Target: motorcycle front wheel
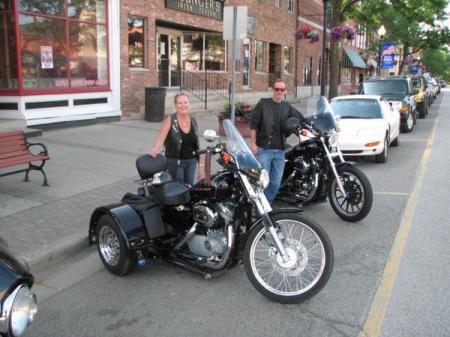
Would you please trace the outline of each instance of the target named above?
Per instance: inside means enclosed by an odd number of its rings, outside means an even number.
[[[287,251],[289,256],[288,261],[284,261],[278,252],[271,234],[267,231],[262,223],[257,224],[250,232],[245,244],[243,261],[247,276],[257,291],[272,300],[281,303],[298,303],[314,296],[325,286],[332,272],[334,260],[332,245],[325,231],[316,223],[310,219],[295,213],[282,212],[270,216],[280,239]]]
[[[346,193],[346,198],[343,194],[339,187],[335,178],[332,180],[328,190],[328,196],[330,204],[337,215],[345,221],[356,222],[366,217],[370,211],[373,199],[373,194],[370,182],[366,175],[360,170],[354,166],[350,165],[348,165],[336,169],[341,180],[343,186]]]

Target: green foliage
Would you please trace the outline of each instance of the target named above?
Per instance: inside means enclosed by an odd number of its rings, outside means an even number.
[[[422,62],[426,67],[429,72],[434,76],[442,78],[448,82],[450,79],[450,55],[448,51],[437,49],[439,50],[427,50],[423,51],[422,56]]]

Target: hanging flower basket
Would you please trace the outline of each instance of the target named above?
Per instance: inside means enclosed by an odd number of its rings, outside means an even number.
[[[348,24],[344,24],[344,25],[333,27],[330,32],[331,40],[335,42],[337,41],[344,40],[350,41],[355,39],[356,34],[356,30],[352,25]]]
[[[319,38],[319,33],[311,27],[309,26],[303,26],[298,29],[295,33],[295,38],[298,40],[305,39],[309,39],[310,41],[308,42],[312,43],[315,43],[319,41],[320,37]]]

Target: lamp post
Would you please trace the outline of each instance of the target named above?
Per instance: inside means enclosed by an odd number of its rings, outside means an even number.
[[[383,38],[386,33],[386,31],[384,25],[381,25],[377,32],[379,37],[380,37],[379,54],[379,75],[381,75],[382,59],[382,42]]]
[[[327,69],[326,68],[327,63],[326,62],[326,43],[327,15],[327,4],[328,0],[323,0],[323,24],[322,45],[322,49],[321,70],[321,79],[320,94],[321,96],[325,96],[325,82]]]

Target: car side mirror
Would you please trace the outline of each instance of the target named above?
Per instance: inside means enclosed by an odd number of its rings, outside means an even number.
[[[204,131],[203,138],[208,142],[213,142],[218,139],[219,139],[219,135],[218,137],[215,130],[208,129]]]

